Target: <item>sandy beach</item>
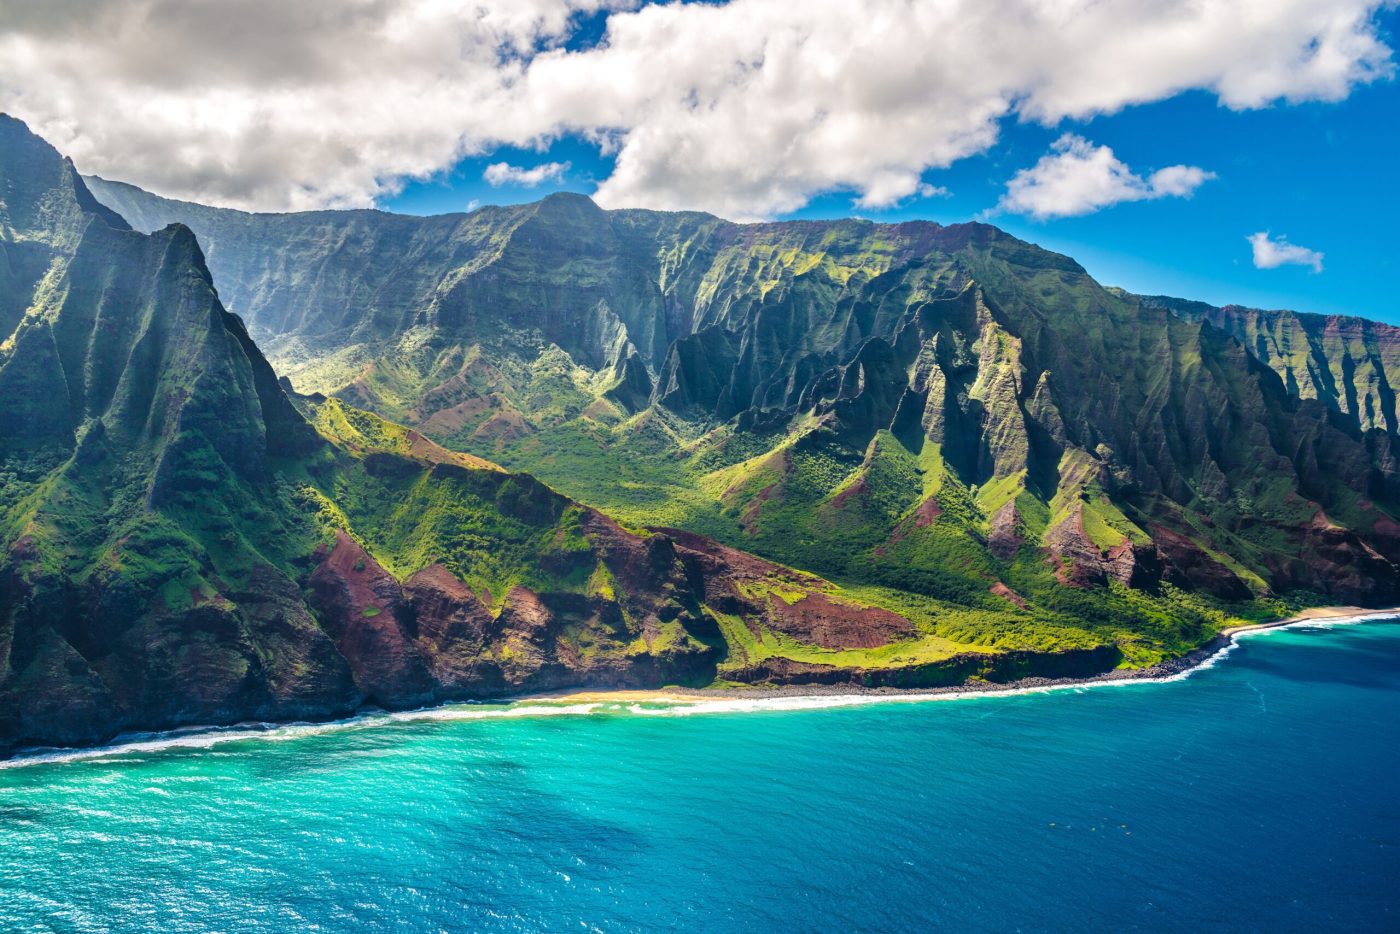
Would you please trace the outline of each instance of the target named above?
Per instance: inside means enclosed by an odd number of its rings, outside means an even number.
[[[1303,622],[1345,619],[1362,620],[1373,617],[1380,618],[1400,616],[1400,607],[1369,609],[1352,606],[1313,607],[1289,617],[1274,621],[1228,628],[1221,631],[1220,637],[1229,637],[1239,633],[1281,627]]]

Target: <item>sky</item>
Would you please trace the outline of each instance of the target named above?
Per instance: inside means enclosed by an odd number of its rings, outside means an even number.
[[[740,221],[858,216],[876,221],[983,221],[1075,258],[1103,283],[1209,301],[1367,316],[1400,324],[1392,223],[1400,214],[1400,97],[1395,57],[1400,11],[1381,0],[831,0],[640,4],[634,0],[349,0],[303,4],[269,0],[0,0],[0,109],[23,119],[88,171],[166,195],[255,211],[370,206],[419,215],[533,200],[558,189],[589,194],[603,206],[705,210]]]

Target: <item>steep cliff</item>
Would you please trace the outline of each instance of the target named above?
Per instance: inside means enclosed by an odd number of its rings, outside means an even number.
[[[1394,387],[1400,379],[1400,328],[1352,316],[1322,315],[1282,310],[1269,311],[1235,306],[1216,307],[1203,303],[1161,296],[1138,296],[1143,305],[1168,309],[1188,320],[1206,322],[1236,338],[1249,353],[1279,375],[1289,393],[1302,399],[1317,399],[1333,411],[1349,417],[1361,431],[1380,429],[1395,435],[1398,430]]]
[[[568,494],[639,523],[681,526],[854,585],[931,598],[978,611],[940,631],[997,644],[1016,638],[1056,640],[1062,621],[1173,619],[1181,592],[1225,602],[1270,599],[1393,602],[1400,587],[1391,328],[1367,322],[1214,310],[1103,289],[1076,263],[983,225],[873,224],[854,220],[737,225],[706,215],[600,210],[582,196],[553,196],[535,204],[420,220],[380,214],[253,216],[156,201],[134,189],[100,186],[99,195],[152,223],[180,216],[210,243],[215,281],[227,281],[280,367],[303,389],[324,391],[414,425],[442,444],[530,470]],[[375,298],[334,312],[357,325],[287,324],[292,308],[319,308],[318,286],[289,298],[294,281],[268,271],[275,260],[366,286]],[[415,237],[447,229],[458,256],[423,252]],[[388,295],[418,313],[396,325],[378,313]],[[381,271],[355,276],[373,264],[405,273],[379,287]],[[1005,612],[1037,620],[1026,628],[1006,621]],[[1157,631],[1145,643],[1173,643]]]
[[[335,716],[369,703],[392,707],[559,687],[839,680],[857,683],[930,683],[1029,670],[1006,651],[948,639],[926,612],[890,610],[812,574],[785,568],[679,530],[630,529],[542,484],[329,397],[289,395],[237,317],[223,308],[194,234],[177,223],[143,235],[94,201],[70,165],[17,121],[0,116],[0,247],[4,258],[0,305],[11,311],[0,347],[0,691],[0,755],[21,744],[91,744],[122,730],[250,719]],[[1109,667],[1121,657],[1110,634],[1075,633],[1090,649],[1071,658]],[[1054,646],[1036,657],[1058,671],[1069,657]]]

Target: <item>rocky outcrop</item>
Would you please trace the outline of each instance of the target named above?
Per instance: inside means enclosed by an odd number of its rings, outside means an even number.
[[[1247,587],[1234,572],[1208,554],[1192,540],[1181,534],[1159,526],[1152,529],[1153,537],[1165,565],[1164,579],[1186,589],[1197,590],[1228,599],[1240,599],[1248,595]]]
[[[295,588],[279,575],[260,570],[247,580],[248,589],[176,611],[140,603],[125,611],[111,604],[110,595],[90,590],[85,603],[70,603],[52,589],[56,583],[24,576],[23,565],[11,566],[7,588],[20,602],[7,619],[6,678],[0,686],[0,754],[13,745],[83,745],[99,742],[122,730],[151,730],[183,725],[344,715],[363,702],[346,660],[309,615]]]
[[[310,576],[311,604],[355,672],[356,684],[368,700],[395,707],[435,701],[589,685],[649,687],[665,681],[702,682],[711,678],[722,651],[708,639],[718,634],[714,622],[700,609],[705,588],[714,584],[687,567],[667,536],[638,537],[600,514],[589,512],[581,525],[600,564],[613,583],[610,593],[583,594],[566,591],[536,591],[518,584],[510,589],[494,609],[442,564],[430,565],[400,584],[342,531]]]
[[[340,530],[333,547],[309,577],[310,602],[319,620],[351,667],[357,689],[368,700],[393,708],[425,703],[433,698],[433,683],[413,641],[414,614],[398,582],[357,543]]]

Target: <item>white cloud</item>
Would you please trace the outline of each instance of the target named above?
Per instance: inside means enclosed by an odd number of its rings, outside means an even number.
[[[1273,269],[1285,265],[1301,265],[1311,267],[1314,273],[1322,273],[1324,253],[1288,243],[1286,237],[1271,238],[1268,231],[1261,231],[1246,237],[1252,246],[1254,266],[1260,269]]]
[[[950,196],[951,192],[946,187],[920,182],[916,174],[910,173],[908,175],[872,179],[861,195],[854,200],[853,204],[858,207],[879,209],[893,207],[911,198],[925,199]]]
[[[483,174],[483,178],[493,187],[508,185],[530,188],[536,187],[546,181],[560,180],[570,167],[569,163],[552,162],[544,163],[528,169],[503,162],[489,164]]]
[[[769,0],[635,7],[638,0],[345,0],[337,4],[248,0],[0,0],[0,108],[26,120],[89,171],[127,180],[173,196],[261,209],[365,205],[396,190],[407,177],[422,177],[499,146],[536,147],[575,132],[617,156],[596,197],[607,206],[701,208],[746,219],[792,210],[822,191],[853,190],[861,205],[878,209],[916,194],[924,174],[991,147],[1005,118],[1054,124],[1201,89],[1236,110],[1282,101],[1335,100],[1394,69],[1371,16],[1382,0],[908,0]],[[610,9],[604,40],[587,49],[565,49],[581,13]],[[1178,175],[1155,180],[1164,192],[1191,179]]]
[[[399,189],[405,179],[440,172],[468,153],[482,152],[499,130],[528,146],[537,133],[510,127],[511,90],[532,57],[566,39],[578,13],[629,4],[629,0],[341,0],[335,3],[280,0],[0,0],[0,109],[23,119],[87,171],[130,181],[167,195],[244,208],[273,210],[365,206]]]
[[[1190,197],[1198,187],[1206,181],[1216,179],[1216,174],[1196,167],[1178,164],[1161,169],[1153,173],[1147,180],[1147,186],[1154,197]]]
[[[1087,214],[1121,202],[1151,200],[1166,197],[1190,197],[1196,188],[1216,175],[1197,167],[1176,165],[1158,170],[1145,178],[1134,173],[1106,146],[1096,146],[1084,138],[1065,133],[1052,146],[1054,154],[1044,156],[1032,168],[1021,170],[1011,179],[997,209],[1011,213],[1024,214],[1040,219]]]

